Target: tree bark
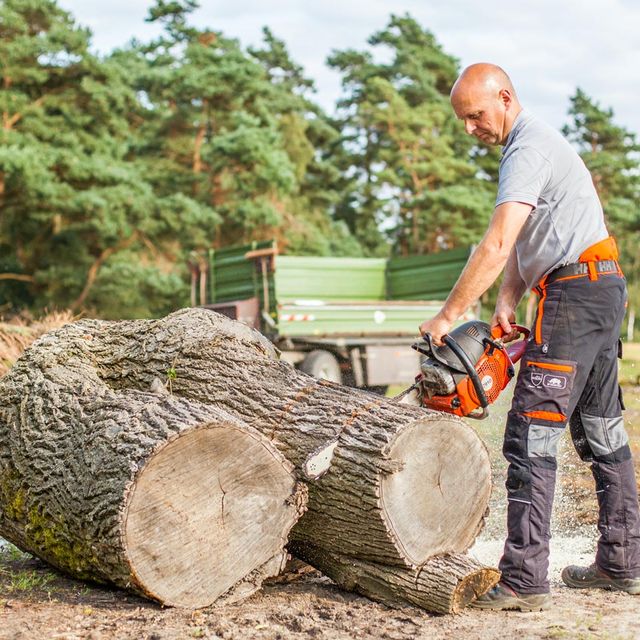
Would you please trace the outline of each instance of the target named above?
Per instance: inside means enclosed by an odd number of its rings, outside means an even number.
[[[278,352],[268,340],[248,327],[206,310],[190,308],[155,321],[104,322],[89,319],[68,326],[40,340],[38,347],[45,352],[58,343],[61,350],[81,350],[94,365],[97,378],[114,394],[144,393],[151,388],[169,389],[173,400],[217,410],[259,432],[294,468],[295,475],[309,486],[308,510],[291,531],[290,540],[296,552],[347,588],[357,583],[361,591],[384,600],[389,589],[399,598],[438,611],[452,611],[497,581],[497,573],[460,557],[481,530],[490,492],[491,480],[488,452],[473,429],[455,417],[397,404],[376,395],[311,378],[278,359]],[[355,566],[362,578],[354,583]],[[437,577],[449,574],[448,581]]]
[[[162,393],[110,389],[100,378],[89,349],[64,339],[65,329],[45,336],[29,350],[0,381],[0,535],[74,577],[116,584],[172,606],[203,607],[224,596],[233,599],[255,591],[266,577],[278,575],[286,559],[285,543],[306,502],[306,488],[295,481],[291,465],[262,434],[220,409]],[[92,339],[85,332],[80,341]]]

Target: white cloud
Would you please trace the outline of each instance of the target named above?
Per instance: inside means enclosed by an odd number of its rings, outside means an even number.
[[[640,133],[640,113],[636,106],[640,85],[640,3],[636,0],[536,0],[516,2],[512,0],[452,0],[428,3],[423,0],[369,0],[365,6],[360,0],[325,0],[313,4],[298,0],[273,0],[267,3],[256,0],[236,0],[232,2],[203,0],[193,19],[200,26],[207,26],[239,39],[245,45],[260,43],[262,26],[267,25],[286,42],[294,58],[316,82],[318,89],[317,99],[326,109],[331,109],[339,95],[339,77],[325,66],[325,59],[333,49],[364,48],[371,33],[384,27],[391,13],[402,14],[408,12],[435,35],[446,51],[460,59],[463,66],[481,60],[499,63],[510,73],[522,100],[528,107],[557,127],[565,122],[570,96],[578,85],[604,107],[613,107],[618,123]],[[60,0],[60,4],[94,32],[94,46],[103,52],[124,44],[134,36],[143,40],[157,34],[157,26],[143,23],[152,0],[111,0],[107,3],[94,0]]]

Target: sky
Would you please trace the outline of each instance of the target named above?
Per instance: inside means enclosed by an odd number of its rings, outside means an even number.
[[[368,36],[386,25],[391,13],[398,15],[408,13],[433,33],[446,52],[458,58],[462,66],[482,61],[498,64],[510,75],[522,104],[557,128],[568,122],[569,98],[578,86],[603,107],[614,109],[614,121],[640,136],[640,0],[395,0],[322,0],[313,3],[305,0],[200,0],[200,8],[191,15],[193,26],[221,31],[227,36],[238,38],[243,46],[256,45],[261,41],[263,26],[269,26],[276,36],[285,41],[293,58],[316,83],[316,101],[331,114],[341,93],[339,75],[326,67],[325,60],[333,50],[366,48]],[[134,38],[145,41],[159,33],[158,26],[143,22],[153,0],[58,0],[59,5],[72,13],[78,23],[93,30],[93,49],[104,54]]]

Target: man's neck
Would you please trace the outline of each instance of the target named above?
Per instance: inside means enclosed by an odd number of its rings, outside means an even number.
[[[513,128],[515,122],[518,117],[523,110],[522,106],[518,104],[516,105],[512,105],[512,108],[508,109],[505,113],[505,118],[503,132],[503,136],[500,144],[504,145],[506,143],[509,136]]]

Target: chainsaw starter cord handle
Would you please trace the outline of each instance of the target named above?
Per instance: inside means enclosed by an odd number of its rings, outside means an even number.
[[[486,414],[486,409],[489,404],[481,382],[476,370],[466,354],[454,339],[447,335],[446,334],[443,338],[444,343],[451,348],[462,364],[467,372],[472,382],[484,414]]]

